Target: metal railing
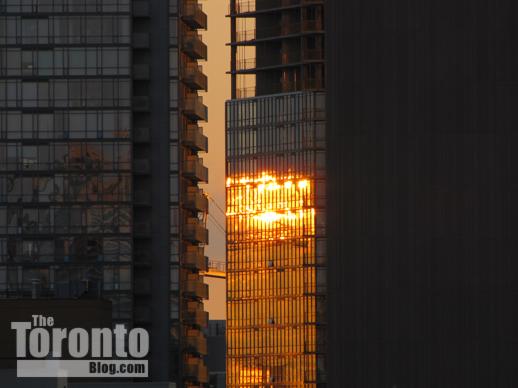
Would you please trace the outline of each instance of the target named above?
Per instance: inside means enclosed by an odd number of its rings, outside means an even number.
[[[265,11],[279,8],[290,7],[307,4],[322,3],[324,0],[247,0],[243,1],[237,1],[236,4],[235,13],[234,13],[229,5],[228,14],[232,15],[234,14],[242,14],[255,12],[260,11]]]
[[[240,99],[245,98],[255,97],[256,95],[256,86],[252,87],[240,88],[236,89],[236,98]]]
[[[322,20],[319,19],[315,20],[306,20],[300,23],[285,23],[281,25],[264,28],[259,28],[244,30],[240,30],[236,32],[236,42],[247,42],[259,39],[265,39],[279,37],[307,32],[319,32],[323,31],[323,25]]]
[[[256,68],[287,65],[304,61],[319,60],[323,60],[324,56],[324,53],[322,49],[314,49],[310,50],[300,50],[284,51],[280,52],[278,56],[262,56],[259,62],[255,57],[236,60],[236,71],[251,70]]]
[[[216,260],[209,260],[208,265],[208,270],[205,272],[203,272],[203,275],[207,277],[223,279],[226,278],[226,264],[224,261]]]

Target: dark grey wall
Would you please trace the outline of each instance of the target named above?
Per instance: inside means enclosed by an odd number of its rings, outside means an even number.
[[[151,55],[150,64],[151,75],[149,84],[151,108],[150,114],[151,134],[151,163],[152,175],[151,179],[152,199],[151,221],[153,238],[151,247],[152,261],[152,276],[151,315],[152,319],[150,339],[151,352],[150,369],[151,380],[156,382],[169,381],[175,381],[177,377],[170,374],[174,362],[171,352],[169,337],[170,337],[170,265],[169,261],[170,253],[169,192],[170,157],[169,152],[169,33],[169,9],[167,1],[150,1],[150,51]]]
[[[407,388],[514,387],[518,385],[517,350],[518,232],[518,3],[514,0],[327,0],[328,122],[329,349],[328,366],[330,388]]]

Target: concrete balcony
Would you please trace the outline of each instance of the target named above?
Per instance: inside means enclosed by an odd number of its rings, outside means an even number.
[[[206,327],[208,323],[208,312],[202,310],[204,309],[198,307],[194,307],[196,305],[200,305],[202,303],[195,302],[187,304],[194,308],[188,308],[188,311],[185,312],[184,317],[185,323],[189,325],[196,326],[202,328]]]
[[[193,124],[188,124],[183,136],[183,143],[195,151],[199,151],[208,152],[208,138],[203,133],[203,128],[197,125]]]
[[[203,67],[195,63],[187,63],[183,69],[182,74],[182,81],[191,88],[197,90],[201,90],[208,91],[208,78],[203,72]]]
[[[186,33],[182,42],[182,51],[183,51],[192,58],[194,59],[201,60],[199,59],[207,60],[208,56],[208,51],[207,47],[202,40],[200,35],[196,32],[190,31]]]
[[[207,14],[204,12],[201,4],[199,4],[197,0],[187,0],[184,5],[182,17],[183,21],[193,29],[207,29]]]
[[[203,360],[197,358],[193,358],[188,360],[184,367],[184,377],[186,380],[193,381],[200,383],[208,383],[208,376],[207,367],[204,365]]]
[[[204,254],[204,248],[196,246],[187,246],[187,248],[183,255],[183,266],[188,269],[200,271],[208,271],[208,258]]]
[[[192,242],[193,243],[204,244],[208,244],[208,231],[204,225],[196,218],[188,218],[184,226],[184,231],[183,235],[184,239]]]
[[[208,199],[202,190],[197,187],[191,187],[193,186],[187,188],[187,192],[185,194],[184,203],[183,201],[184,207],[190,210],[200,212],[208,212]]]
[[[195,94],[191,94],[186,97],[184,101],[184,114],[192,120],[200,120],[207,121],[208,117],[208,108],[203,103],[203,97],[199,96]]]
[[[208,169],[203,164],[203,159],[199,158],[200,157],[194,155],[190,155],[184,160],[183,165],[183,172],[184,176],[193,180],[197,182],[201,181],[204,182],[208,182]]]
[[[193,329],[187,331],[187,334],[185,338],[185,350],[190,353],[198,355],[203,356],[207,355],[207,341],[205,337],[201,331],[197,330],[191,330]]]
[[[189,275],[185,283],[184,295],[191,298],[202,299],[208,299],[209,293],[208,284],[203,283],[203,277],[196,274],[189,274]]]

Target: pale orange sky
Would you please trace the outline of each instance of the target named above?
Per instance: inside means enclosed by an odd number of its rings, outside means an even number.
[[[203,63],[204,71],[208,76],[209,82],[209,91],[204,96],[204,101],[209,109],[209,123],[203,123],[204,133],[209,137],[209,153],[203,155],[205,165],[209,167],[209,184],[204,187],[206,191],[217,203],[221,209],[225,211],[225,112],[224,105],[226,100],[230,98],[230,78],[226,73],[230,65],[230,49],[225,45],[230,39],[230,21],[225,17],[228,6],[226,0],[201,0],[204,10],[208,16],[208,31],[201,31],[204,41],[208,46],[208,61]],[[225,227],[225,216],[211,200],[209,204],[210,214],[208,219],[209,237],[210,244],[205,250],[210,259],[225,261],[225,235],[218,225]],[[209,286],[209,300],[205,302],[205,308],[209,313],[210,319],[225,319],[225,280],[205,278]]]

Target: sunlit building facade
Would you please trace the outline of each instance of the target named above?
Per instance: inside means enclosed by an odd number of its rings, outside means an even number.
[[[197,0],[0,0],[0,298],[59,298],[98,297],[112,301],[113,322],[147,328],[151,334],[150,379],[154,381],[171,381],[186,387],[201,387],[209,381],[203,360],[207,344],[202,331],[208,320],[201,301],[208,297],[208,288],[199,272],[208,268],[203,246],[209,241],[205,224],[208,202],[198,183],[207,181],[207,170],[198,154],[207,150],[207,139],[197,122],[207,120],[207,109],[198,93],[207,89],[207,81],[199,62],[207,58],[207,48],[197,30],[207,28],[207,17]]]
[[[231,2],[230,15],[232,26],[232,62],[231,67],[233,100],[227,102],[226,142],[227,150],[227,387],[323,387],[326,383],[325,352],[326,261],[325,182],[325,99],[323,79],[323,33],[321,1],[261,1],[253,2]]]

